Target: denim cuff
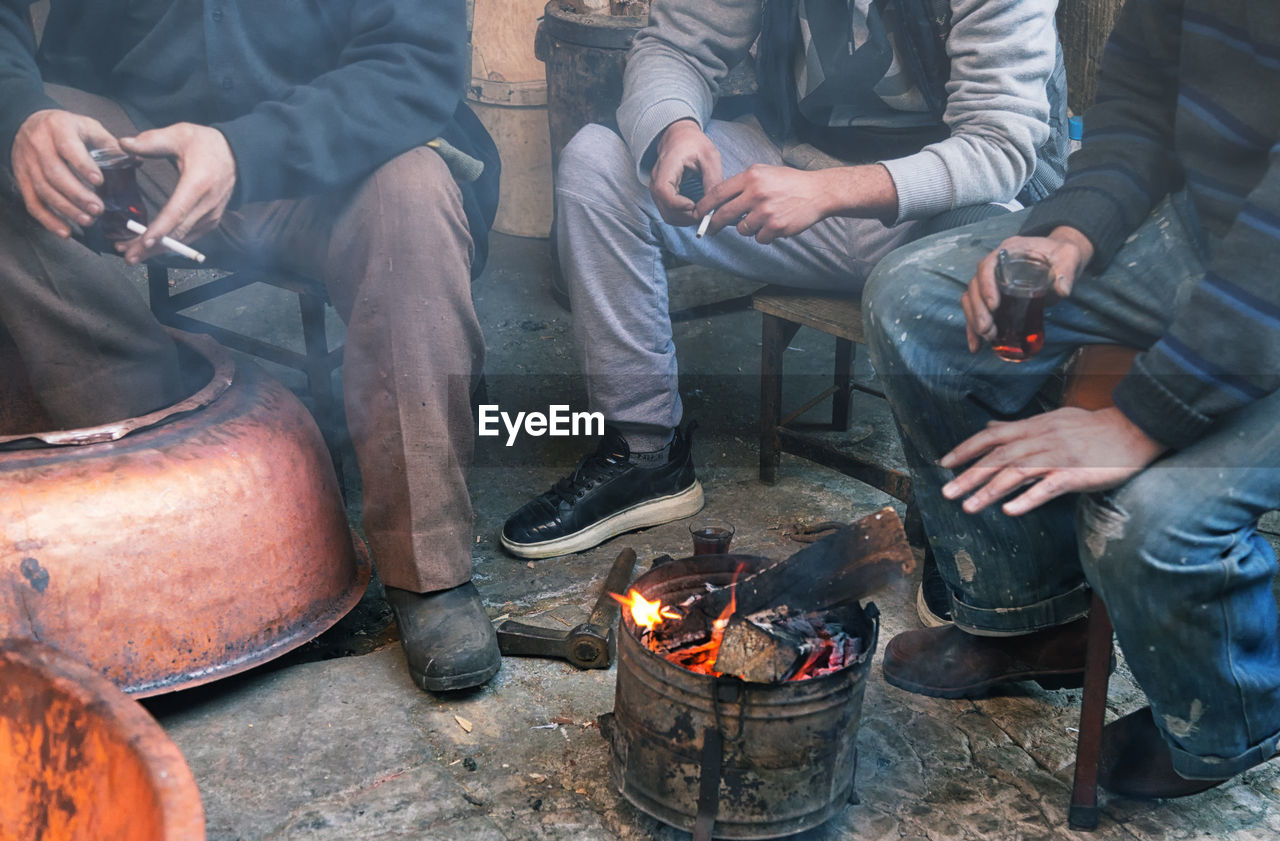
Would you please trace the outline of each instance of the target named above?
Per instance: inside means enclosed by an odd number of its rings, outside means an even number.
[[[1180,776],[1194,780],[1213,780],[1226,779],[1273,758],[1280,749],[1280,732],[1271,736],[1255,746],[1233,757],[1203,756],[1189,753],[1172,744],[1169,745],[1173,767]]]
[[[1017,607],[979,608],[961,602],[956,595],[952,593],[952,614],[956,626],[969,633],[980,636],[1008,636],[1025,634],[1061,625],[1087,615],[1090,602],[1090,590],[1083,583],[1069,591],[1032,604]]]

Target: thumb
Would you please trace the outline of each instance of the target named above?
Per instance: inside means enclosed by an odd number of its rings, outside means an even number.
[[[180,150],[176,133],[170,127],[145,131],[134,137],[121,138],[120,143],[124,150],[132,154],[147,157],[177,156]]]
[[[698,158],[698,166],[701,173],[705,189],[709,190],[723,180],[721,161],[718,149],[708,140],[708,148],[701,151]]]
[[[1055,276],[1052,286],[1053,291],[1059,299],[1064,299],[1070,296],[1078,272],[1074,265],[1066,268]]]
[[[85,118],[77,123],[78,134],[90,149],[116,149],[119,144],[116,137],[107,130],[99,121],[89,118]]]

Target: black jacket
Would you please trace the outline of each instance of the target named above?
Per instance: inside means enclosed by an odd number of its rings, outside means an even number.
[[[465,0],[54,0],[37,55],[28,22],[30,0],[0,0],[0,158],[7,167],[16,130],[33,111],[57,106],[43,93],[42,82],[63,84],[118,101],[142,129],[186,121],[214,126],[226,136],[238,163],[234,204],[298,197],[351,186],[396,155],[438,136],[485,163],[485,174],[476,182],[461,185],[476,252],[475,272],[482,265],[497,199],[498,156],[491,139],[462,99],[466,58]]]

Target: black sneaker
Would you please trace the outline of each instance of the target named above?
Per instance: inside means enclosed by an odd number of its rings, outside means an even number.
[[[926,548],[925,555],[922,565],[922,578],[917,593],[916,606],[919,619],[925,627],[940,627],[952,623],[951,594],[948,586],[942,578],[931,548]]]
[[[510,516],[504,526],[500,542],[510,553],[523,558],[545,558],[583,551],[625,532],[666,523],[696,514],[703,506],[703,491],[695,476],[691,456],[691,430],[675,433],[669,461],[661,467],[641,468],[631,461],[629,446],[616,428],[606,425],[604,437],[595,453],[582,459],[572,474]]]

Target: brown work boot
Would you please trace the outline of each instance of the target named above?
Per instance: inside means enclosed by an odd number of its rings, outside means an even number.
[[[469,580],[466,584],[448,590],[426,593],[419,593],[392,587],[385,587],[387,600],[396,618],[411,677],[420,688],[433,693],[473,688],[484,684],[499,671],[501,660],[495,632],[478,592]]]
[[[1083,685],[1087,619],[1081,619],[1064,625],[1020,636],[986,637],[969,634],[952,625],[909,631],[896,635],[886,647],[883,662],[883,673],[887,683],[915,693],[941,698],[969,698],[982,697],[1001,684],[1018,681],[1034,680],[1046,689],[1074,688]]]
[[[1123,717],[1104,727],[1099,767],[1099,785],[1113,794],[1131,798],[1146,799],[1176,798],[1200,793],[1223,783],[1226,779],[1201,780],[1183,778],[1173,768],[1169,746],[1154,722],[1149,705]]]

